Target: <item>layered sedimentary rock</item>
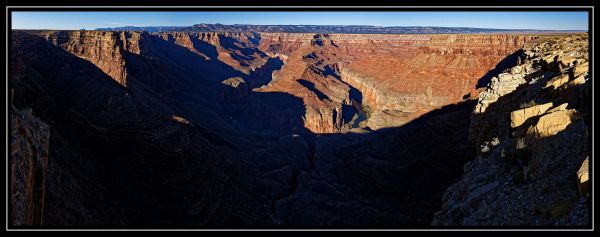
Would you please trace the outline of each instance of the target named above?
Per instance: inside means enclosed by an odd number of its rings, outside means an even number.
[[[230,33],[226,32],[219,33],[213,32],[191,33],[183,32],[166,32],[164,33],[155,33],[154,35],[164,40],[173,42],[177,45],[184,47],[204,57],[209,60],[219,60],[232,67],[246,74],[259,67],[267,61],[266,56],[261,52],[255,49],[261,36],[253,32],[234,32]]]
[[[125,66],[125,61],[123,57],[123,51],[128,45],[123,36],[115,32],[89,31],[61,31],[57,32],[42,32],[43,36],[50,42],[55,45],[59,46],[79,57],[91,62],[121,85],[126,87],[127,81],[126,82],[127,72]],[[125,34],[123,31],[121,34]]]
[[[591,100],[589,92],[591,82],[587,70],[578,65],[588,65],[588,44],[587,35],[545,37],[522,53],[522,63],[508,70],[490,83],[485,92],[481,93],[471,120],[470,137],[478,148],[477,159],[464,165],[464,177],[445,192],[442,210],[435,215],[434,224],[439,225],[588,225],[590,211],[585,190],[589,190],[589,185],[581,178],[591,152],[589,141],[590,131],[589,108]]]
[[[506,35],[375,35],[280,33],[262,33],[261,46],[264,51],[286,55],[285,64],[279,74],[274,76],[275,81],[263,90],[289,92],[303,99],[307,107],[329,108],[325,111],[312,112],[307,109],[306,128],[313,132],[324,133],[340,132],[343,124],[351,119],[339,120],[334,114],[342,107],[350,105],[353,98],[363,107],[369,108],[369,117],[366,126],[376,129],[401,125],[427,112],[445,105],[461,101],[475,94],[478,82],[498,64],[516,64],[516,58],[509,56],[536,36]],[[288,82],[292,80],[308,80],[315,85],[314,97],[297,88],[303,86]],[[335,90],[319,89],[320,84],[327,88],[334,88],[332,81],[336,80],[359,93],[351,99],[353,93],[343,93],[344,89]],[[323,105],[322,101],[332,97],[342,98],[343,103],[333,101],[332,105]]]

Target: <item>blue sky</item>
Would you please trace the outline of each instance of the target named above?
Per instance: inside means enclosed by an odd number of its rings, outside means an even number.
[[[292,24],[321,25],[363,25],[386,26],[431,26],[454,27],[473,27],[507,29],[575,30],[588,30],[588,12],[582,12],[12,12],[12,29],[92,29],[104,27],[133,26],[188,26],[201,23],[244,24],[275,24],[288,25]]]

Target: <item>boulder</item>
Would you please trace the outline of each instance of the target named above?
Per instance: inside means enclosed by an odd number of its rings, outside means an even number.
[[[564,103],[560,105],[550,109],[545,113],[552,113],[558,111],[566,110],[568,105],[568,103]]]
[[[551,88],[549,87],[557,88],[564,84],[565,83],[569,81],[569,79],[568,75],[563,75],[561,76],[552,78],[551,80],[547,82],[544,88]]]
[[[186,119],[180,116],[175,115],[171,115],[171,117],[170,118],[175,121],[179,123],[186,124],[190,124],[189,120]]]
[[[558,111],[551,113],[545,115],[540,118],[535,126],[529,129],[528,134],[534,135],[535,137],[540,138],[552,136],[565,129],[572,121],[575,110],[564,110],[562,111]]]
[[[579,194],[583,197],[588,197],[589,195],[589,178],[588,174],[589,170],[589,157],[587,157],[583,162],[580,168],[577,172],[578,186]]]
[[[566,85],[566,87],[573,86],[581,85],[585,83],[586,81],[585,77],[584,76],[580,76],[574,79],[575,80],[570,81],[564,85]]]
[[[588,72],[589,70],[589,64],[587,63],[585,63],[581,65],[577,65],[574,70],[574,73],[575,77],[576,77]]]
[[[510,116],[511,120],[511,127],[514,128],[519,126],[523,124],[529,118],[543,114],[554,105],[553,104],[552,102],[544,104],[534,106],[518,110],[511,112]]]

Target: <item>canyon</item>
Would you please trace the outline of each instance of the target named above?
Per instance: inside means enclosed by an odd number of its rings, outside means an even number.
[[[12,150],[11,164],[12,216],[12,225],[79,226],[132,226],[301,227],[365,226],[385,227],[489,224],[494,222],[461,221],[467,210],[448,203],[460,203],[466,194],[454,194],[456,187],[471,182],[463,179],[486,167],[482,163],[475,171],[465,168],[489,155],[480,148],[497,136],[505,150],[520,150],[523,143],[536,148],[527,173],[537,177],[547,146],[537,145],[538,134],[557,119],[541,119],[553,109],[552,116],[569,117],[578,134],[590,130],[584,118],[590,112],[591,99],[580,96],[590,80],[584,80],[587,70],[587,34],[343,34],[240,31],[220,32],[173,31],[165,32],[129,31],[30,31],[13,30],[11,34],[10,67]],[[552,101],[553,105],[539,109],[515,108],[523,94],[503,102],[508,94],[525,82],[549,80],[564,74],[567,79],[555,83],[554,89],[578,80],[577,86],[566,86],[558,92],[525,93],[536,105]],[[590,152],[584,146],[561,175],[569,177]],[[568,48],[551,48],[572,41],[580,43]],[[543,116],[528,131],[532,116]],[[567,223],[577,225],[587,223],[581,218]],[[549,224],[551,220],[540,217],[538,225]],[[583,202],[577,207],[578,213],[587,211]],[[533,51],[531,47],[541,47],[550,53]],[[514,127],[519,127],[516,135],[509,134]],[[549,40],[555,40],[551,47],[543,44]],[[554,108],[565,101],[570,106]],[[477,184],[488,187],[490,181]],[[555,62],[566,57],[563,64]]]

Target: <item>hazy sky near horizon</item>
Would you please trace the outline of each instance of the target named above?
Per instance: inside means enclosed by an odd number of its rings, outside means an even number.
[[[91,29],[108,27],[131,26],[189,26],[202,23],[278,25],[362,25],[385,26],[428,26],[451,27],[467,27],[509,29],[571,30],[588,30],[588,12],[559,12],[555,11],[541,12],[399,12],[362,12],[355,11],[351,12],[12,12],[12,29]]]

